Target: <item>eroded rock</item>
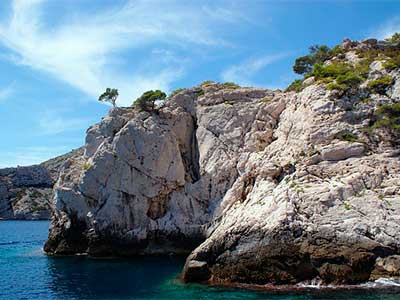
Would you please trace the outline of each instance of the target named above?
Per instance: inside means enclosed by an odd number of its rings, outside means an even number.
[[[360,87],[359,94],[351,97],[336,95],[320,84],[310,82],[300,93],[275,91],[210,84],[183,91],[171,98],[154,113],[140,112],[132,108],[115,109],[99,123],[88,129],[84,156],[68,161],[57,182],[54,202],[55,210],[45,251],[59,254],[85,252],[93,256],[116,255],[190,253],[182,274],[184,281],[205,281],[267,284],[295,283],[316,279],[329,283],[355,283],[368,280],[378,265],[377,259],[398,254],[400,235],[400,157],[397,153],[398,135],[390,131],[366,130],[373,118],[377,105],[359,101],[364,92]],[[346,47],[376,47],[369,44],[347,42]],[[378,104],[395,103],[395,99],[385,96]],[[348,56],[356,62],[357,51]]]

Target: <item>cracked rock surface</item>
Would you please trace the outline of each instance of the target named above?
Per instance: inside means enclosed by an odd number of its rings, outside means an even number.
[[[183,280],[262,284],[269,283],[284,284],[319,279],[327,283],[358,283],[379,276],[393,276],[399,273],[400,225],[400,158],[398,134],[383,128],[370,131],[364,129],[372,123],[377,105],[396,103],[398,95],[390,89],[386,95],[371,95],[380,101],[365,103],[358,94],[339,96],[333,91],[327,91],[323,84],[312,83],[299,93],[252,88],[229,88],[219,84],[210,84],[185,90],[172,97],[151,114],[131,108],[115,108],[99,123],[88,129],[84,155],[66,161],[55,187],[54,209],[49,237],[44,250],[54,254],[87,253],[94,256],[149,254],[190,253],[182,274]],[[392,71],[395,87],[400,83],[398,71]],[[341,138],[345,132],[357,138],[348,140]]]
[[[51,204],[53,195],[53,186],[58,176],[59,170],[64,160],[74,155],[81,155],[80,149],[76,149],[66,154],[49,160],[39,165],[0,169],[0,219],[34,220],[41,219],[50,219]]]

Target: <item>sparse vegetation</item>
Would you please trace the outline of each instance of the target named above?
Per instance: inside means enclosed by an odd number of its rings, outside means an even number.
[[[151,90],[144,93],[138,98],[134,101],[134,106],[138,107],[141,111],[145,111],[150,112],[154,111],[155,107],[155,102],[160,100],[164,100],[166,98],[166,94],[160,90]]]
[[[186,88],[179,88],[175,90],[170,93],[169,98],[170,98],[186,90]]]
[[[391,85],[392,85],[393,81],[392,77],[388,76],[385,76],[378,79],[368,82],[367,86],[372,92],[380,94],[384,94],[386,93],[386,89]]]
[[[335,62],[328,65],[316,64],[315,64],[313,72],[311,73],[317,80],[323,78],[330,78],[328,77],[334,78],[338,77],[340,75],[344,75],[351,70],[350,66],[348,64],[341,62]]]
[[[294,181],[292,181],[289,186],[291,187],[289,188],[295,188],[299,185]]]
[[[340,133],[338,136],[339,139],[343,141],[353,142],[357,141],[358,137],[357,135],[351,132],[343,132],[345,133]]]
[[[20,200],[26,195],[27,189],[28,188],[23,187],[25,188],[20,188],[22,189],[18,190],[14,197],[15,198],[15,202],[19,201]]]
[[[36,190],[33,190],[29,191],[29,197],[33,199],[37,199],[42,197],[42,194]]]
[[[204,90],[200,90],[194,93],[198,96],[198,97],[204,95]]]
[[[332,53],[329,47],[325,45],[314,45],[309,48],[310,54],[297,58],[293,67],[294,72],[298,74],[311,74],[314,69],[316,64],[321,64],[331,57]]]
[[[349,87],[343,84],[340,84],[335,82],[331,82],[326,85],[326,89],[329,90],[333,90],[346,91],[348,88]]]
[[[395,33],[389,38],[385,39],[386,42],[392,45],[396,45],[400,44],[400,33]]]
[[[226,82],[222,84],[224,88],[238,88],[241,87],[237,84],[233,82]]]
[[[373,99],[366,95],[363,96],[359,98],[360,102],[365,103],[369,103],[373,101]]]
[[[107,88],[106,91],[99,96],[98,101],[103,102],[107,102],[112,104],[114,108],[116,105],[116,101],[119,95],[118,90],[113,88]]]
[[[395,130],[399,130],[400,128],[400,103],[396,103],[394,104],[388,104],[380,106],[376,111],[376,115],[377,119],[373,125],[372,128],[386,128]]]
[[[285,89],[285,93],[286,92],[292,91],[299,92],[303,89],[303,85],[302,84],[304,80],[300,79],[298,79],[294,81]]]
[[[363,69],[358,65],[354,67],[350,65],[338,62],[340,63],[333,63],[329,65],[325,66],[317,67],[315,71],[317,72],[315,75],[319,83],[327,83],[326,89],[330,90],[337,90],[346,91],[350,89],[355,88],[366,79]]]
[[[386,44],[385,48],[369,47],[358,47],[353,49],[361,60],[356,65],[348,64],[343,54],[347,51],[339,44],[331,49],[327,46],[323,45],[319,46],[311,46],[309,54],[296,59],[293,68],[295,73],[304,75],[304,79],[298,79],[291,83],[285,91],[291,91],[300,92],[304,87],[303,81],[313,75],[317,84],[326,84],[328,90],[352,91],[367,79],[371,62],[378,60],[383,60],[383,66],[389,71],[396,69],[400,67],[400,34],[396,33],[390,38],[385,40]],[[383,92],[382,85],[388,82],[373,83],[371,87],[373,91],[377,90],[381,93]],[[358,42],[350,42],[351,47],[356,46]],[[369,45],[373,45],[372,40]],[[328,64],[326,60],[330,60]]]
[[[267,96],[268,97],[264,97],[264,98],[260,100],[260,103],[267,103],[271,101],[272,99],[271,98]]]
[[[88,170],[91,166],[92,165],[88,162],[85,162],[82,167],[84,171],[85,170]]]
[[[386,70],[391,71],[395,69],[400,68],[400,55],[399,55],[396,57],[392,58],[388,60],[383,63],[383,66]]]
[[[215,82],[211,80],[208,80],[204,81],[199,85],[203,87],[209,85],[216,83]]]
[[[339,84],[342,84],[348,86],[355,86],[359,84],[365,80],[362,78],[354,72],[349,71],[342,75],[340,75],[336,78],[336,82]]]

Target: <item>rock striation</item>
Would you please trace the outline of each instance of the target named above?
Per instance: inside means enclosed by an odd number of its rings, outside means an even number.
[[[53,186],[58,176],[59,169],[64,160],[74,155],[80,155],[80,150],[75,150],[69,153],[50,160],[38,165],[22,167],[0,169],[0,219],[21,219],[25,220],[50,219],[50,207],[53,196]]]
[[[397,104],[400,100],[400,74],[398,69],[388,70],[370,65],[367,81],[346,93],[327,89],[323,82],[308,80],[302,92],[286,92],[255,88],[243,88],[227,84],[208,83],[177,93],[151,113],[131,108],[114,108],[97,124],[88,129],[83,155],[68,159],[65,163],[55,186],[54,209],[49,236],[44,251],[54,254],[88,253],[93,256],[190,253],[182,274],[184,281],[224,283],[273,284],[290,284],[317,279],[325,283],[356,283],[399,274],[400,230],[400,141],[396,127],[376,126],[380,106]],[[378,93],[367,88],[368,81],[390,75],[394,83]],[[354,49],[363,43],[341,45],[348,53],[343,57],[350,63],[359,61]],[[364,47],[382,47],[372,43]]]

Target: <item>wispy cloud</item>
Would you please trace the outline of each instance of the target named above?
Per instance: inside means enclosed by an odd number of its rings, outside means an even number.
[[[12,152],[0,152],[0,168],[8,167],[25,166],[29,165],[38,164],[46,160],[66,153],[72,149],[62,146],[58,146],[54,147],[21,147],[17,148]]]
[[[290,54],[288,53],[279,53],[281,54],[266,55],[245,60],[238,64],[230,66],[221,73],[222,80],[230,82],[234,82],[238,83],[242,85],[258,85],[252,80],[254,75],[255,75],[269,65],[286,57]]]
[[[184,5],[179,1],[150,1],[146,0],[128,1],[123,6],[111,7],[91,15],[76,15],[57,24],[49,24],[43,16],[45,8],[43,4],[46,0],[14,0],[12,6],[12,15],[8,21],[0,25],[0,42],[12,51],[11,56],[16,63],[47,72],[79,89],[92,97],[96,97],[107,86],[120,88],[120,104],[131,104],[132,99],[150,87],[168,90],[170,84],[180,76],[184,71],[182,62],[167,62],[161,57],[159,61],[153,58],[152,67],[145,70],[143,62],[147,60],[142,57],[130,65],[132,71],[120,70],[121,65],[127,65],[126,61],[115,63],[119,53],[136,49],[142,50],[161,44],[177,47],[192,45],[207,47],[229,43],[217,36],[216,29],[221,22],[230,23],[239,20],[243,21],[243,15],[228,9],[223,9],[223,18],[219,19],[215,17],[215,10],[195,2],[189,2]]]
[[[15,92],[14,83],[12,83],[7,86],[2,88],[0,88],[0,103],[2,103],[4,102],[11,97],[14,93]]]
[[[395,17],[391,19],[390,19],[378,27],[370,31],[368,35],[368,37],[378,38],[379,39],[383,39],[391,37],[394,33],[399,32],[400,32],[400,17]]]
[[[53,110],[47,109],[37,117],[40,135],[51,135],[58,134],[64,132],[82,130],[87,128],[91,124],[93,120],[85,118],[70,118],[63,116],[63,112],[60,110]]]

